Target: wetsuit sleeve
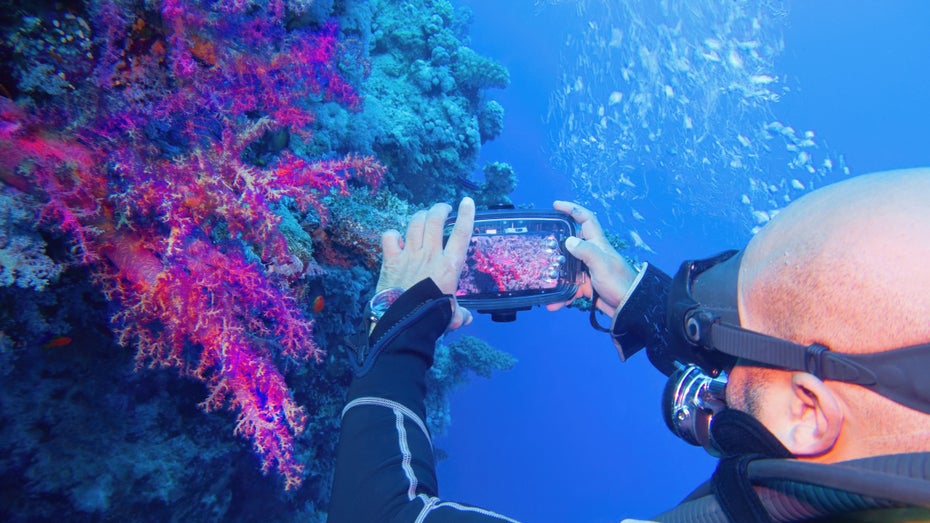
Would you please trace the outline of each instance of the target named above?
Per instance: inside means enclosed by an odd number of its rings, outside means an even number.
[[[432,364],[436,340],[444,332],[452,317],[451,296],[444,295],[431,279],[426,279],[405,292],[386,312],[369,337],[371,352],[377,356],[368,371],[354,379],[348,391],[347,404],[343,411],[341,433],[328,518],[329,523],[382,522],[496,522],[513,520],[483,509],[440,499],[430,434],[425,424],[425,374]]]
[[[668,345],[668,334],[666,319],[667,304],[672,278],[651,264],[647,264],[639,274],[625,300],[618,309],[611,326],[610,333],[621,359],[625,361],[634,354],[645,347],[663,352]]]

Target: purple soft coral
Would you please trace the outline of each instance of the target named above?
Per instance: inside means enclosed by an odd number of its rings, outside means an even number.
[[[98,19],[102,55],[92,79],[100,83],[99,99],[74,121],[91,122],[69,134],[54,135],[47,130],[61,124],[47,115],[28,115],[8,102],[0,106],[0,180],[47,200],[43,217],[73,235],[83,262],[95,264],[108,295],[121,307],[113,319],[121,344],[137,346],[137,366],[166,366],[207,383],[209,396],[201,405],[207,412],[226,407],[239,414],[235,432],[249,439],[266,472],[274,470],[284,478],[287,490],[301,485],[303,468],[294,455],[294,437],[304,430],[307,414],[294,400],[274,359],[321,360],[324,351],[312,341],[312,325],[287,289],[287,281],[265,268],[294,262],[287,240],[278,228],[277,207],[292,204],[302,210],[314,209],[325,221],[324,195],[346,192],[349,178],[377,187],[385,169],[372,158],[357,156],[310,162],[280,147],[258,165],[244,160],[249,147],[278,132],[310,136],[312,99],[339,102],[351,109],[359,109],[360,98],[339,72],[339,27],[330,22],[317,32],[285,30],[281,1],[239,10],[236,3],[166,0],[159,11],[132,15],[111,2],[101,7]]]

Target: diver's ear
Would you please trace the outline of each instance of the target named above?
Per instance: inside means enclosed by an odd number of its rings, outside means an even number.
[[[796,372],[791,375],[788,416],[780,438],[787,448],[796,456],[814,456],[822,454],[832,449],[836,443],[842,428],[845,417],[838,398],[821,380],[809,373],[803,372]]]

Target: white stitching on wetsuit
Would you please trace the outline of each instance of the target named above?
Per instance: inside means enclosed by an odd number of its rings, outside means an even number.
[[[417,497],[425,504],[414,523],[422,523],[428,514],[432,510],[432,506],[440,499],[433,497],[431,497],[425,494],[421,494]]]
[[[410,501],[414,500],[416,496],[416,492],[418,481],[414,472],[411,466],[412,456],[407,440],[406,430],[404,424],[404,413],[397,409],[392,410],[396,417],[396,427],[398,435],[400,449],[402,457],[402,467],[408,480],[408,489],[407,496]]]
[[[349,402],[344,408],[341,415],[344,417],[347,411],[354,407],[362,405],[374,405],[386,407],[396,411],[398,410],[413,421],[421,430],[426,437],[432,449],[432,444],[430,435],[424,423],[412,410],[397,402],[383,398],[373,397],[361,397]]]
[[[342,411],[342,417],[352,408],[363,405],[372,405],[385,407],[391,409],[395,415],[396,422],[395,424],[399,440],[399,446],[402,458],[402,467],[409,483],[407,495],[410,501],[420,499],[424,505],[417,518],[415,523],[422,523],[433,510],[444,507],[466,512],[473,512],[513,523],[519,523],[518,521],[488,510],[452,502],[445,502],[437,498],[422,494],[417,495],[418,480],[411,466],[412,454],[409,448],[404,420],[405,416],[417,425],[426,437],[432,447],[431,439],[424,423],[412,410],[397,402],[383,398],[373,397],[362,397],[349,402]]]
[[[424,494],[417,496],[424,501],[424,507],[414,523],[423,523],[431,511],[441,508],[450,508],[465,512],[474,512],[483,515],[496,518],[511,523],[519,523],[519,521],[488,510],[476,507],[465,505],[459,503],[442,501],[438,498],[434,497],[429,497]]]

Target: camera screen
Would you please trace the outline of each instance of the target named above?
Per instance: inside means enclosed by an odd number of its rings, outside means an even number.
[[[566,259],[560,244],[561,238],[569,233],[562,230],[561,222],[556,221],[534,220],[518,221],[493,220],[477,223],[468,250],[467,258],[460,279],[457,296],[516,296],[543,293],[557,289],[564,280]]]
[[[562,264],[566,261],[555,236],[551,234],[524,234],[514,235],[474,236],[469,247],[468,257],[461,276],[457,295],[479,295],[525,291],[550,290],[558,287]]]

